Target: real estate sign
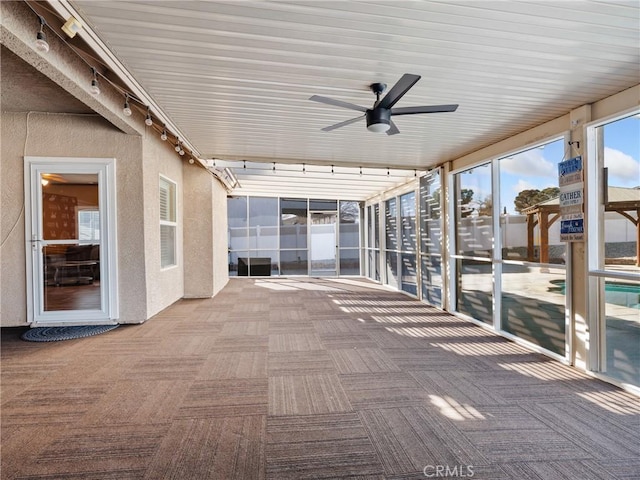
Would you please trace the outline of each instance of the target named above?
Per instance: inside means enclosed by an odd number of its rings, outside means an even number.
[[[561,223],[560,230],[560,240],[565,242],[584,241],[584,192],[583,169],[582,157],[578,156],[559,163],[558,168],[559,179],[558,182],[560,190],[559,202],[560,218]]]

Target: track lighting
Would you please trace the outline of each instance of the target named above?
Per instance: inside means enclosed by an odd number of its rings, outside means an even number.
[[[181,150],[181,146],[180,143],[179,138],[176,138],[176,144],[174,148],[175,151],[178,152]]]
[[[184,156],[185,152],[183,148],[181,146],[179,151],[180,152],[178,152],[180,156]]]
[[[40,27],[39,31],[37,32],[37,36],[35,42],[35,46],[37,50],[44,53],[48,52],[50,48],[48,43],[46,39],[46,35],[43,29],[46,22],[42,16],[37,16],[39,17]]]
[[[128,94],[125,94],[125,101],[123,109],[123,114],[126,116],[131,116],[132,114],[132,112],[129,105],[129,98]]]
[[[167,134],[166,127],[167,126],[163,125],[163,130],[161,135],[160,138],[162,141],[166,141],[168,138]]]
[[[101,92],[98,83],[97,77],[97,73],[96,69],[92,67],[91,71],[92,69],[93,78],[91,82],[90,93],[95,96],[99,96]]]
[[[147,126],[151,126],[153,125],[153,121],[151,116],[149,107],[147,107],[147,113],[145,121],[145,123]]]
[[[188,164],[194,164],[195,162],[196,161],[192,158],[190,158],[188,162],[190,163]]]

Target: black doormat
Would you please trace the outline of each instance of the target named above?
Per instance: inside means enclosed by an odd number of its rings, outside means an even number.
[[[38,327],[29,329],[20,336],[24,341],[40,342],[49,342],[67,340],[81,338],[101,334],[117,328],[119,325],[101,325],[79,326]]]

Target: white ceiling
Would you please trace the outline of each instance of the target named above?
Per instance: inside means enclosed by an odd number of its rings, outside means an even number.
[[[382,181],[388,168],[425,169],[486,146],[637,84],[640,77],[640,5],[639,1],[460,1],[438,2],[408,1],[288,1],[284,2],[214,1],[110,1],[78,0],[71,3],[196,149],[200,157],[284,164],[365,167],[382,167]],[[459,103],[457,112],[393,117],[401,133],[393,136],[368,132],[363,121],[329,132],[320,131],[323,127],[355,117],[360,113],[307,100],[317,94],[368,107],[376,100],[368,86],[373,82],[385,82],[391,87],[405,72],[423,76],[395,107]],[[256,175],[236,168],[241,185],[250,185]],[[344,192],[355,186],[341,183],[329,174],[328,184]],[[306,187],[316,181],[307,174]]]

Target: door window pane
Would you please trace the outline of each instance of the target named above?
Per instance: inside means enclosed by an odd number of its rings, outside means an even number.
[[[435,306],[442,307],[442,286],[441,263],[440,257],[436,256],[423,256],[422,259],[421,269],[422,281],[422,299],[427,302]]]
[[[502,280],[501,317],[503,330],[560,355],[565,356],[565,310],[566,296],[565,281],[566,277],[564,268],[553,268],[508,264],[503,264],[502,271]]]
[[[421,232],[420,240],[422,253],[441,254],[441,244],[442,234],[441,223],[440,186],[440,177],[439,172],[432,172],[420,179],[420,210]]]
[[[606,374],[631,385],[640,385],[640,282],[624,281],[617,279],[607,279],[600,282],[604,284],[604,310],[606,321]]]
[[[360,203],[353,201],[341,201],[339,215],[340,215],[339,230],[339,243],[341,248],[350,247],[360,247]]]
[[[489,324],[493,324],[492,313],[493,294],[492,291],[493,284],[492,277],[492,264],[488,261],[482,261],[462,259],[458,259],[456,269],[458,273],[457,292],[457,311],[465,314],[473,318]]]
[[[603,228],[604,242],[604,265],[606,269],[640,272],[640,264],[638,240],[640,229],[639,215],[640,211],[640,136],[639,131],[640,119],[636,115],[603,125],[598,131],[602,138],[602,146],[608,187],[605,193]]]
[[[249,249],[278,249],[278,223],[279,219],[277,198],[249,197],[249,226],[248,230],[249,236]]]
[[[280,249],[307,249],[307,200],[303,199],[281,199],[280,204]]]
[[[415,252],[417,243],[416,240],[416,219],[415,196],[415,192],[410,192],[401,196],[400,197],[401,233],[401,251]]]
[[[229,246],[230,250],[244,250],[248,248],[248,236],[247,201],[247,197],[228,197],[227,205],[228,215],[228,224]]]
[[[308,275],[308,265],[307,250],[281,250],[280,255],[281,275]]]
[[[388,250],[397,250],[398,248],[397,214],[396,203],[396,198],[391,198],[385,202],[385,229],[386,243],[385,248]]]
[[[340,275],[360,275],[360,249],[340,249]]]
[[[502,258],[506,260],[517,260],[544,263],[564,263],[566,244],[560,241],[560,233],[558,171],[558,164],[564,157],[564,139],[556,141],[503,158],[498,161],[500,176],[500,231],[502,247]]]
[[[456,252],[460,255],[491,258],[491,251],[493,243],[492,210],[493,202],[492,198],[491,167],[489,163],[468,170],[456,175],[456,186],[455,190],[456,200]]]
[[[417,278],[416,259],[416,255],[403,253],[401,256],[401,289],[404,291],[417,296]]]

